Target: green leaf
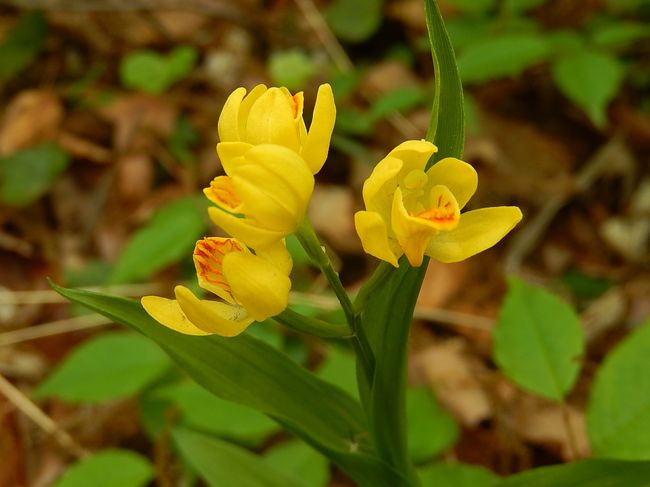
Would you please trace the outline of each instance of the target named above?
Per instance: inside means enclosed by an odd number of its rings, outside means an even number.
[[[404,88],[399,88],[384,94],[374,101],[370,111],[371,115],[374,119],[382,119],[399,112],[407,112],[422,105],[426,99],[426,95],[423,89],[416,87],[406,87]]]
[[[204,214],[207,205],[203,198],[187,197],[173,202],[158,210],[151,220],[133,235],[126,246],[116,264],[110,279],[111,283],[122,283],[145,279],[155,272],[191,253],[197,239],[201,238],[207,230]]]
[[[494,487],[648,487],[650,476],[650,462],[631,462],[611,460],[597,460],[591,459],[563,465],[539,468],[509,477],[496,484]]]
[[[358,389],[356,380],[355,363],[354,355],[337,347],[329,347],[326,357],[318,370],[318,376],[344,390],[353,397],[358,397]]]
[[[624,48],[630,46],[643,39],[650,37],[650,27],[646,24],[634,22],[625,22],[618,21],[599,26],[591,35],[591,39],[594,46],[602,48]]]
[[[555,296],[542,289],[531,286],[512,276],[509,280],[509,289],[493,333],[494,349],[494,357],[498,365],[507,376],[521,387],[544,397],[558,401],[562,401],[577,379],[580,368],[579,360],[584,350],[584,340],[579,318],[570,306]]]
[[[54,143],[47,143],[35,147],[15,152],[7,156],[0,158],[0,201],[11,206],[23,207],[32,203],[45,194],[55,180],[67,167],[69,163],[68,155]]]
[[[166,399],[177,408],[181,416],[181,424],[186,427],[199,430],[242,443],[244,446],[257,447],[272,434],[278,431],[279,427],[276,423],[260,412],[242,405],[221,399],[212,394],[193,382],[186,382],[161,389],[151,394],[152,399]]]
[[[485,13],[494,8],[497,0],[446,0],[445,3],[451,5],[455,7],[459,10],[465,13],[472,14],[477,14],[481,15]]]
[[[648,374],[648,353],[650,349],[650,321],[646,321],[610,353],[597,373],[593,386],[587,410],[587,427],[593,450],[598,456],[630,460],[650,460],[650,374]]]
[[[288,441],[280,444],[267,451],[265,454],[264,460],[278,470],[296,479],[296,483],[300,483],[306,487],[324,487],[328,485],[330,476],[329,465],[325,457],[321,455],[308,445],[301,441]]]
[[[519,15],[523,14],[527,11],[545,4],[549,0],[504,0],[502,5],[502,9],[510,14],[515,15]]]
[[[330,27],[337,37],[346,42],[357,43],[367,40],[380,26],[382,19],[383,0],[357,0],[353,2],[346,0],[333,0],[324,11],[324,16]]]
[[[484,468],[468,464],[458,463],[437,463],[419,470],[419,476],[421,481],[422,487],[495,487],[499,481],[499,477]]]
[[[30,65],[43,47],[46,38],[48,27],[45,17],[40,11],[32,11],[24,14],[16,25],[9,31],[4,40],[0,45],[0,81],[6,81],[14,77],[21,71]]]
[[[274,85],[279,86],[283,86],[292,91],[298,91],[307,84],[311,77],[317,73],[318,69],[318,63],[303,51],[299,49],[292,49],[285,51],[275,52],[271,55],[268,66],[270,75]]]
[[[148,460],[133,452],[126,450],[111,449],[101,451],[81,460],[67,469],[63,475],[51,487],[143,487],[151,481],[154,475],[154,471]]]
[[[509,34],[491,39],[482,39],[478,42],[467,47],[458,58],[458,68],[464,83],[484,83],[495,79],[518,76],[527,68],[545,61],[550,53],[548,42],[541,36],[532,34]]]
[[[303,484],[295,482],[292,478],[281,473],[257,456],[239,447],[224,441],[187,430],[175,429],[173,433],[173,437],[183,456],[199,473],[210,487],[236,486],[241,487],[304,487]]]
[[[624,71],[623,67],[616,58],[608,54],[597,52],[583,51],[570,56],[563,57],[554,62],[552,68],[552,74],[555,83],[563,94],[587,113],[594,124],[601,128],[607,124],[606,109],[610,101],[615,97],[623,81]]]
[[[406,402],[408,431],[408,447],[409,453],[414,462],[419,463],[429,460],[452,446],[457,440],[459,433],[459,428],[451,415],[440,406],[431,392],[428,388],[407,389],[407,398]]]
[[[56,396],[69,402],[100,402],[136,394],[161,376],[170,367],[170,362],[166,355],[153,343],[140,336],[126,333],[110,333],[93,338],[76,348],[36,390],[35,397]]]
[[[140,50],[130,53],[122,59],[120,66],[120,76],[123,85],[128,88],[137,89],[153,94],[161,94],[175,83],[187,76],[196,63],[198,55],[196,49],[190,46],[178,46],[166,56],[150,50]]]
[[[54,289],[68,299],[78,302],[115,320],[133,327],[161,345],[180,367],[198,383],[217,396],[262,411],[302,438],[327,456],[361,486],[377,487],[399,485],[399,477],[375,457],[366,442],[367,436],[364,420],[359,404],[341,390],[317,378],[284,355],[263,342],[245,334],[230,339],[216,336],[198,337],[183,335],[166,328],[151,318],[136,301],[92,292],[61,288],[53,285]]]

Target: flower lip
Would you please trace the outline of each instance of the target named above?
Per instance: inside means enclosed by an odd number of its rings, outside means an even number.
[[[209,187],[204,189],[204,193],[211,201],[220,206],[224,205],[230,211],[234,211],[241,205],[241,201],[234,188],[231,178],[227,176],[218,176],[211,181]]]
[[[196,242],[193,258],[200,285],[204,288],[216,294],[232,304],[236,302],[230,285],[223,272],[223,260],[226,255],[235,252],[244,252],[244,248],[236,241],[230,238],[208,237]]]

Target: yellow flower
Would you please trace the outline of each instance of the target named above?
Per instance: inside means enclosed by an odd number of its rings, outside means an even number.
[[[200,300],[187,287],[175,286],[175,300],[154,296],[143,296],[141,303],[149,315],[168,328],[189,335],[207,335],[214,334],[230,337],[240,334],[254,321],[260,321],[278,314],[286,308],[291,284],[289,277],[292,265],[291,257],[282,242],[266,251],[255,254],[235,239],[210,237],[197,242],[194,252],[194,262],[200,286],[221,298],[224,302]]]
[[[375,168],[363,186],[363,198],[367,210],[355,213],[355,226],[366,252],[397,267],[399,257],[405,254],[413,267],[421,265],[424,254],[445,263],[461,261],[493,246],[511,230],[523,217],[518,207],[500,207],[486,208],[460,213],[462,209],[476,191],[478,180],[476,172],[469,164],[454,158],[442,159],[425,172],[426,162],[438,149],[432,144],[423,140],[412,140],[403,143],[391,151]]]
[[[300,156],[288,148],[273,144],[263,144],[250,147],[242,154],[229,158],[225,168],[227,176],[220,176],[214,179],[204,193],[216,206],[208,209],[212,221],[230,235],[252,248],[264,249],[274,245],[287,235],[293,233],[304,217],[314,186],[314,178]]]
[[[229,158],[240,154],[252,145],[267,144],[277,144],[288,148],[300,155],[307,164],[313,175],[319,171],[327,158],[331,136],[335,121],[336,111],[332,90],[329,84],[324,84],[319,87],[309,132],[303,118],[303,92],[292,95],[286,88],[268,87],[258,84],[246,97],[246,89],[242,87],[234,91],[226,101],[218,122],[218,130],[220,141],[217,148],[224,167],[229,163]]]

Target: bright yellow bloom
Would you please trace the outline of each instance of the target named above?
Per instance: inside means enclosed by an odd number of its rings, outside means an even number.
[[[442,159],[425,172],[426,163],[438,149],[432,144],[423,140],[411,140],[403,143],[391,151],[375,168],[364,184],[363,195],[366,210],[355,213],[355,226],[366,252],[397,267],[399,259],[404,253],[413,267],[421,265],[424,254],[445,263],[461,261],[493,246],[511,230],[523,217],[518,207],[501,207],[485,208],[460,214],[462,209],[476,191],[478,180],[476,172],[469,164],[454,158]]]
[[[187,287],[175,286],[175,300],[154,296],[144,296],[141,301],[144,308],[154,319],[171,329],[189,335],[207,335],[214,334],[230,337],[240,334],[254,321],[260,321],[278,314],[286,308],[291,284],[289,277],[292,265],[291,257],[282,242],[265,251],[254,254],[240,242],[235,239],[210,237],[197,242],[194,252],[194,262],[200,286],[221,298],[224,302],[200,300]]]
[[[228,163],[224,168],[227,175],[216,177],[203,192],[217,206],[209,208],[209,214],[213,222],[230,235],[252,248],[265,249],[276,244],[284,237],[294,232],[304,217],[314,186],[314,177],[300,156],[288,148],[273,144],[262,144],[248,147],[247,151],[233,157],[227,157]],[[228,149],[220,145],[219,150],[220,154]]]
[[[336,115],[336,110],[332,90],[329,84],[324,84],[319,87],[309,132],[303,118],[303,92],[292,95],[286,88],[268,87],[258,84],[246,97],[246,89],[242,87],[234,91],[226,101],[218,122],[218,130],[220,141],[217,148],[223,165],[227,167],[230,158],[239,155],[252,145],[267,144],[277,144],[288,148],[301,156],[307,164],[313,175],[319,171],[326,160]]]

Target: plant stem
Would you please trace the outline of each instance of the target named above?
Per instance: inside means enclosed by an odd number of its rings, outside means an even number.
[[[359,359],[367,379],[371,384],[374,372],[374,356],[362,330],[360,330],[360,317],[341,282],[338,274],[334,269],[312,226],[306,217],[295,234],[304,249],[310,257],[319,267],[331,286],[341,305],[352,333],[351,337],[355,351]]]
[[[355,298],[353,305],[354,309],[357,314],[362,312],[366,301],[371,294],[384,284],[394,267],[387,263],[382,261],[379,264],[372,275],[362,287]]]

